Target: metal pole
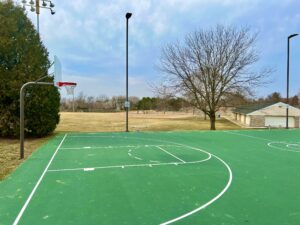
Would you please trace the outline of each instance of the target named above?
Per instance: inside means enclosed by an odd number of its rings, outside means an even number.
[[[72,105],[73,113],[74,111],[74,91],[73,94]]]
[[[37,14],[37,31],[39,35],[39,14]]]
[[[126,101],[125,105],[126,111],[126,132],[129,132],[128,125],[128,115],[129,111],[128,98],[128,21],[132,14],[130,13],[126,13]]]
[[[289,129],[289,66],[290,50],[290,39],[298,35],[299,34],[293,34],[288,36],[287,45],[287,87],[286,92],[287,90],[286,105],[287,103],[286,112],[286,129]]]
[[[24,98],[25,88],[30,85],[54,85],[53,83],[49,82],[27,82],[21,87],[20,92],[20,159],[23,159],[24,157]]]
[[[36,0],[36,7],[37,21],[37,29],[39,35],[39,20],[40,8],[39,1],[41,0]]]
[[[290,38],[288,36],[287,45],[287,85],[286,92],[287,90],[286,97],[286,105],[287,103],[286,112],[286,129],[290,128],[289,127],[289,123],[288,118],[289,110],[288,105],[289,107],[289,55],[290,47],[289,42]]]
[[[20,159],[23,159],[24,157],[24,90],[26,86],[26,84],[24,84],[21,89],[20,92]]]
[[[128,101],[128,19],[126,19],[126,104]],[[126,132],[129,132],[128,127],[128,105],[126,105]]]

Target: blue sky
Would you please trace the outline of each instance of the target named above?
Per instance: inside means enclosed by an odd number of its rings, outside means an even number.
[[[129,95],[141,97],[154,95],[148,84],[161,81],[162,75],[157,68],[162,47],[166,44],[183,39],[185,35],[199,28],[208,28],[217,24],[240,26],[249,26],[253,32],[259,32],[257,47],[261,54],[260,60],[255,67],[259,68],[272,67],[275,71],[271,76],[272,84],[254,90],[257,97],[263,96],[275,91],[279,92],[285,97],[286,85],[286,55],[287,35],[294,33],[300,33],[300,0],[294,0],[184,0],[103,0],[99,1],[91,0],[54,0],[56,13],[53,17],[48,10],[42,10],[40,17],[40,31],[42,39],[49,51],[52,59],[55,54],[60,58],[63,68],[63,81],[73,81],[79,83],[75,93],[82,92],[86,95],[98,96],[103,95],[111,96],[116,95],[125,95],[125,12],[132,12],[134,16],[130,19],[129,30]],[[300,35],[291,41],[290,76],[290,96],[300,92]],[[36,15],[28,10],[28,15],[36,26]]]

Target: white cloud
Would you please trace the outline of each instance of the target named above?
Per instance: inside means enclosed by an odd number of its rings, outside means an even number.
[[[75,95],[77,95],[81,92],[88,96],[97,96],[106,95],[110,97],[113,96],[124,95],[126,94],[125,89],[126,91],[125,82],[125,77],[120,78],[120,75],[101,75],[96,75],[64,75],[64,81],[72,82],[76,82],[77,86],[75,90]],[[147,96],[152,96],[153,94],[146,80],[140,77],[130,76],[129,79],[129,95],[132,96],[142,97]],[[63,96],[67,96],[66,91],[62,89],[61,92]]]
[[[54,0],[56,13],[53,17],[47,10],[42,10],[40,17],[40,23],[41,37],[52,55],[58,55],[62,62],[64,72],[71,75],[70,80],[78,80],[79,85],[77,89],[85,92],[89,95],[94,95],[102,94],[113,95],[124,92],[124,79],[118,77],[124,72],[125,62],[125,13],[129,11],[133,13],[129,26],[129,52],[130,70],[139,75],[131,76],[130,80],[131,90],[139,96],[151,94],[148,88],[147,82],[153,80],[153,76],[158,73],[154,68],[159,56],[160,50],[163,44],[171,42],[177,39],[182,40],[185,34],[199,28],[203,28],[220,23],[239,25],[248,25],[256,31],[260,31],[259,47],[264,54],[262,64],[271,61],[280,68],[285,61],[285,42],[287,34],[300,31],[300,14],[296,9],[300,7],[299,0],[264,1],[260,0],[161,0],[103,0],[99,1],[85,0]],[[28,10],[28,15],[36,25],[36,16]],[[297,50],[299,44],[296,39],[292,42]],[[293,56],[293,60],[300,59]],[[276,87],[282,85],[278,83]]]

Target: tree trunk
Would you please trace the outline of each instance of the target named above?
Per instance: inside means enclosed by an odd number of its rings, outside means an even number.
[[[211,112],[213,113],[210,113],[210,130],[216,130],[215,124],[216,118],[215,112]]]

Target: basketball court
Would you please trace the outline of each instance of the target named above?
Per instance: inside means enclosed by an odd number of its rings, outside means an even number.
[[[56,136],[37,151],[13,173],[0,184],[0,224],[103,224],[107,225],[118,224],[225,224],[253,224],[257,225],[276,224],[298,225],[300,221],[299,191],[300,187],[299,177],[300,149],[299,130],[258,130],[252,131],[179,132],[93,133],[63,133]]]

